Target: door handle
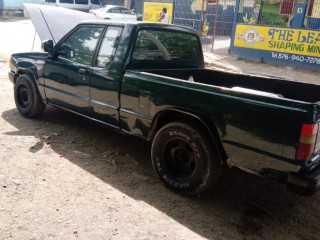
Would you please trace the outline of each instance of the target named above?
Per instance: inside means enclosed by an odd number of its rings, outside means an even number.
[[[84,77],[86,74],[86,69],[79,69],[78,74],[78,76]]]

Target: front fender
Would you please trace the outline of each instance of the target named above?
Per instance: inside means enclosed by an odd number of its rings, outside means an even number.
[[[21,59],[17,59],[16,64],[16,74],[20,75],[21,74],[26,74],[26,73],[30,74],[35,78],[33,79],[38,79],[43,77],[44,68],[45,62],[42,60]]]
[[[26,74],[32,76],[35,82],[38,87],[38,89],[43,101],[46,102],[46,98],[44,88],[44,81],[43,77],[45,62],[44,60],[36,60],[24,58],[21,58],[17,59],[13,59],[12,61],[14,65],[15,63],[15,71],[14,84],[19,75]]]
[[[215,145],[219,149],[217,149],[220,155],[220,159],[221,159],[223,163],[226,158],[226,154],[223,148],[220,136],[218,130],[215,125],[208,120],[198,114],[183,110],[184,109],[168,108],[160,110],[153,118],[148,136],[148,141],[152,141],[152,140],[159,129],[170,122],[177,121],[190,120],[197,123],[207,130],[207,131]]]

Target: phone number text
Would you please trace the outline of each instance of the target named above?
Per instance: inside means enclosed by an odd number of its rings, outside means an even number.
[[[310,57],[303,56],[297,55],[288,54],[282,53],[272,52],[272,58],[274,58],[288,60],[302,62],[304,62],[312,64],[320,64],[320,58]]]

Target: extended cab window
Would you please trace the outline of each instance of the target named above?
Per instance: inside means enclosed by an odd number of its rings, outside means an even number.
[[[83,27],[79,28],[68,37],[60,46],[58,50],[60,54],[59,56],[63,58],[67,58],[67,59],[81,64],[90,65],[92,61],[97,43],[103,30],[103,27],[91,27]]]
[[[193,62],[197,62],[197,64],[202,61],[201,49],[201,45],[197,36],[192,34],[180,32],[167,31],[145,30],[141,30],[138,34],[133,53],[132,60],[134,62],[149,62],[156,61],[154,62],[163,61],[176,61],[183,64],[188,65]]]
[[[114,58],[115,53],[117,48],[122,28],[116,27],[109,27],[105,35],[98,54],[96,64],[97,67],[106,67]]]

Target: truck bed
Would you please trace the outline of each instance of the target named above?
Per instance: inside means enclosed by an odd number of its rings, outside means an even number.
[[[192,81],[205,84],[214,85],[214,86],[230,88],[236,91],[242,91],[248,93],[263,95],[273,97],[281,97],[306,102],[315,103],[320,101],[320,85],[317,85],[304,82],[296,82],[289,80],[264,76],[258,76],[235,73],[205,69],[163,69],[161,70],[148,70],[144,72],[175,78]]]

